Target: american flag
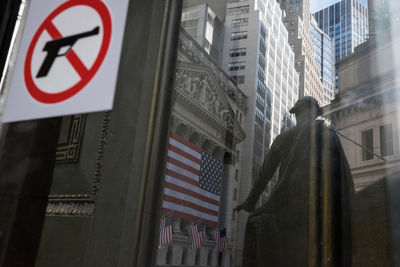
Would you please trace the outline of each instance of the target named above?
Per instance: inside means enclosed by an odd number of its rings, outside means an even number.
[[[217,227],[220,198],[220,193],[223,161],[218,160],[204,152],[199,147],[172,133],[171,134],[169,140],[168,154],[162,208],[163,206],[163,214],[173,211],[175,216],[193,221],[201,220],[206,224],[212,227]]]
[[[172,228],[172,224],[173,218],[172,220],[172,215],[168,215],[161,219],[160,226],[159,242],[159,246],[172,242],[173,234]]]
[[[221,252],[225,251],[227,247],[227,243],[226,228],[222,229],[224,230],[214,232],[214,239],[216,243],[216,250],[220,252]]]
[[[202,241],[203,237],[204,225],[202,222],[200,222],[195,224],[191,227],[192,243],[192,247],[193,249],[202,247],[201,246]]]

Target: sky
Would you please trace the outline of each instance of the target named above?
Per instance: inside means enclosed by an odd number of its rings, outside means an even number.
[[[311,13],[315,13],[317,11],[327,7],[335,3],[340,2],[340,0],[310,0],[311,7],[310,9]],[[367,6],[367,4],[368,0],[359,0],[360,3],[366,6]]]

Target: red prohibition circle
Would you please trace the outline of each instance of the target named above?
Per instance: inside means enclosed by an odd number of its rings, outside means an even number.
[[[111,38],[112,28],[111,15],[106,5],[100,0],[68,0],[57,8],[45,19],[36,32],[29,46],[25,60],[24,73],[25,82],[28,91],[33,98],[41,103],[52,104],[61,102],[66,100],[78,93],[87,85],[97,72],[104,60],[108,50]],[[53,25],[52,20],[61,13],[67,9],[75,6],[79,6],[81,5],[93,8],[99,15],[102,21],[103,31],[103,38],[99,53],[98,54],[96,59],[90,69],[84,75],[79,82],[64,91],[57,93],[48,93],[41,90],[35,83],[33,79],[31,67],[33,52],[39,38],[43,32]],[[71,55],[72,48],[69,53]]]

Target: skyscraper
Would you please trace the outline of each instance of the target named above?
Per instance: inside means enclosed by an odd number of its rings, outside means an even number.
[[[323,87],[320,76],[320,70],[316,62],[314,52],[314,45],[310,37],[310,4],[309,0],[277,0],[279,3],[284,13],[283,20],[289,32],[289,43],[295,53],[295,65],[296,69],[299,74],[299,96],[306,96],[304,95],[312,96],[317,99],[321,105],[323,102]]]
[[[332,39],[324,32],[319,28],[315,19],[312,15],[311,17],[311,23],[310,32],[311,38],[315,46],[315,56],[316,62],[321,72],[321,79],[323,83],[324,87],[323,92],[323,105],[329,104],[334,97],[335,87],[335,73],[334,50],[334,43]]]
[[[335,45],[335,64],[339,62],[343,58],[354,52],[354,48],[367,40],[368,36],[368,8],[364,6],[357,0],[343,0],[319,11],[313,14],[318,24],[318,27],[334,39]],[[338,89],[338,81],[336,77],[336,89]]]
[[[219,63],[220,63],[222,59],[222,55],[224,38],[224,24],[209,5],[205,3],[189,6],[188,6],[183,9],[181,23],[182,27],[196,40],[199,45],[203,47],[205,51]]]
[[[293,125],[293,118],[288,111],[294,104],[298,98],[299,76],[295,68],[295,55],[288,41],[288,32],[282,20],[282,12],[276,0],[266,0],[250,1],[230,0],[227,4],[223,66],[237,82],[247,96],[248,110],[244,127],[247,138],[244,141],[242,154],[237,156],[241,162],[241,178],[239,200],[243,201],[249,192],[253,179],[257,176],[265,155],[268,150],[272,140],[283,130]],[[243,246],[243,237],[245,230],[246,219],[239,215],[236,264],[242,262],[240,257]]]

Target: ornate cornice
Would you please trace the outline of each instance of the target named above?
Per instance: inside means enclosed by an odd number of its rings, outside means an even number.
[[[362,84],[355,88],[349,89],[344,92],[339,94],[331,104],[323,107],[324,112],[324,116],[333,120],[342,118],[360,111],[369,110],[381,106],[387,105],[397,100],[399,96],[397,94],[395,85],[395,81],[392,75],[387,74],[387,75],[371,80]]]
[[[217,80],[213,75],[208,68],[198,66],[189,64],[184,64],[180,63],[177,68],[176,73],[175,91],[177,92],[176,96],[190,108],[215,125],[223,134],[227,133],[234,138],[234,143],[244,140],[245,136],[244,131],[239,122],[235,119],[235,114],[226,98],[224,93],[220,87]]]
[[[210,136],[210,134],[205,133],[200,129],[180,116],[181,115],[174,113],[176,112],[172,112],[171,119],[171,130],[176,133],[179,126],[184,125],[186,126],[187,130],[186,134],[182,137],[184,137],[189,140],[191,136],[196,135],[198,135],[198,140],[195,144],[199,146],[206,141],[208,141],[210,145],[209,151],[214,149],[217,148],[221,151],[220,155],[214,155],[217,156],[221,161],[223,158],[223,153],[226,152],[230,153],[230,154],[234,155],[234,152],[228,147],[219,141],[218,141],[214,138]]]

